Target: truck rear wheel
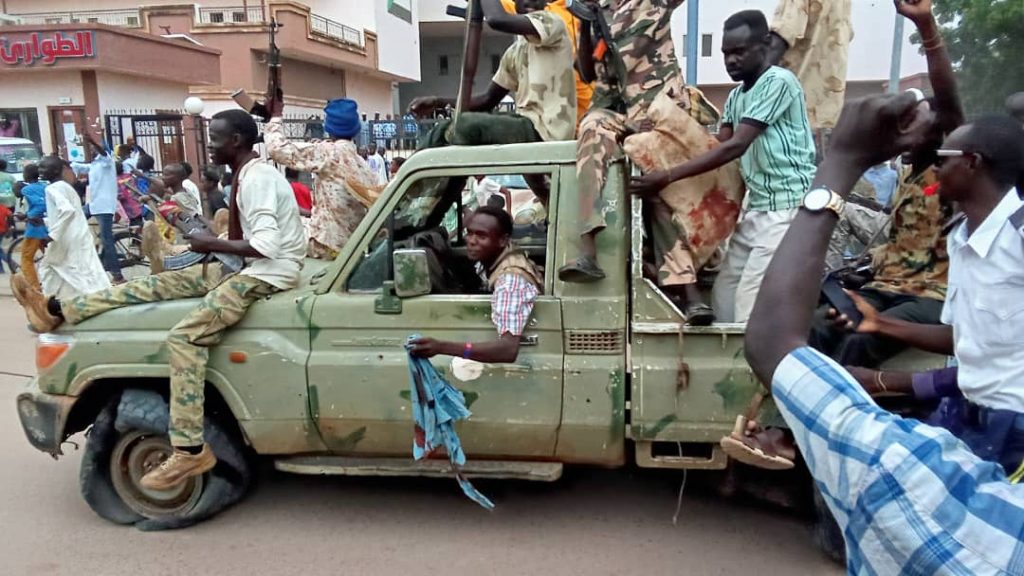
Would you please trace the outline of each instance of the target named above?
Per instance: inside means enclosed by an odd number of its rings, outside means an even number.
[[[242,498],[250,487],[251,471],[240,440],[227,433],[215,419],[207,418],[204,427],[204,436],[218,458],[218,464],[210,473],[189,480],[177,488],[167,491],[154,491],[143,488],[139,483],[143,475],[170,455],[172,450],[167,434],[169,414],[167,401],[157,392],[143,390],[128,390],[113,400],[100,412],[89,433],[80,471],[80,486],[84,499],[97,514],[115,523],[132,524],[143,530],[157,530],[185,527],[209,518]]]

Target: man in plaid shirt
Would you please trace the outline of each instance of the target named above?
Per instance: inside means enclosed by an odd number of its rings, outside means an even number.
[[[512,219],[504,209],[485,205],[473,213],[466,225],[467,253],[491,291],[492,321],[498,333],[498,340],[481,343],[440,341],[430,338],[421,338],[410,342],[412,355],[428,358],[438,355],[458,356],[484,363],[511,363],[517,359],[522,334],[525,330],[536,299],[542,292],[543,276],[526,254],[511,242],[513,227]]]
[[[848,371],[806,344],[818,292],[825,253],[845,197],[865,169],[902,151],[927,122],[930,109],[908,93],[898,97],[879,96],[848,104],[832,136],[832,144],[799,211],[768,270],[746,332],[746,358],[762,382],[770,382],[774,398],[846,540],[849,574],[1024,574],[1024,486],[1009,484],[1000,465],[982,461],[945,430],[900,418],[878,407]],[[1003,145],[1024,151],[1024,132],[1004,137]],[[993,173],[990,159],[979,157],[981,179]]]

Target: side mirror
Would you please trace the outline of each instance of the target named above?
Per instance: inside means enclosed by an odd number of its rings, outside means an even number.
[[[395,294],[401,298],[406,298],[430,294],[431,290],[431,282],[427,252],[423,249],[398,249],[393,252]]]

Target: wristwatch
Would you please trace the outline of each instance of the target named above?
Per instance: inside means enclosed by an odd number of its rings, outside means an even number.
[[[821,187],[811,190],[804,196],[803,203],[803,208],[814,213],[819,213],[825,210],[830,210],[838,216],[842,215],[845,204],[845,200],[840,195],[828,188]]]

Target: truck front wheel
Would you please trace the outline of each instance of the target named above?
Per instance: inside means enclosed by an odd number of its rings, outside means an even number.
[[[154,491],[143,488],[140,483],[141,477],[171,454],[172,449],[167,436],[169,417],[167,401],[157,392],[133,389],[112,400],[98,415],[89,433],[80,470],[80,486],[84,499],[98,515],[115,523],[132,524],[143,530],[156,530],[185,527],[207,519],[241,499],[247,491],[251,480],[251,470],[240,440],[227,433],[215,418],[207,417],[204,427],[204,436],[218,458],[218,464],[210,473],[190,479],[177,488],[166,491]]]

